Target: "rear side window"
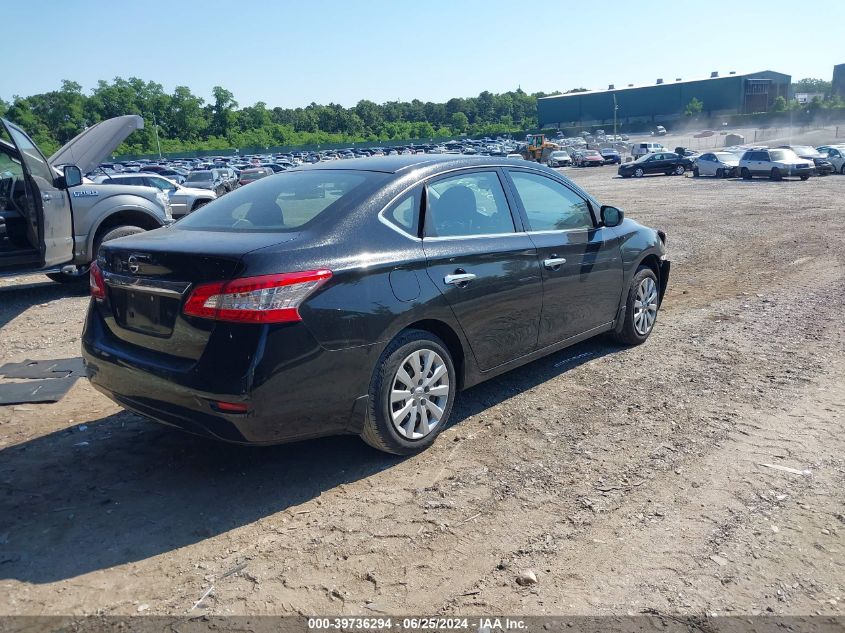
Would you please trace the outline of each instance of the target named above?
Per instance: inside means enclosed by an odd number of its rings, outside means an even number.
[[[258,232],[285,232],[299,229],[330,209],[338,206],[346,199],[357,198],[359,188],[369,190],[365,183],[373,184],[383,178],[383,174],[342,170],[315,170],[309,171],[283,173],[271,178],[261,178],[248,186],[240,188],[191,214],[179,222],[179,228],[200,230]]]
[[[392,206],[385,214],[388,220],[400,227],[412,235],[417,236],[418,232],[418,212],[420,207],[416,193],[412,192],[401,199]]]
[[[569,230],[593,228],[593,221],[587,201],[564,185],[547,177],[532,173],[512,171],[510,175],[526,213],[530,231]]]
[[[425,221],[425,235],[431,237],[449,237],[503,234],[516,232],[513,220],[500,180],[495,172],[474,172],[436,181],[428,185],[427,205]]]

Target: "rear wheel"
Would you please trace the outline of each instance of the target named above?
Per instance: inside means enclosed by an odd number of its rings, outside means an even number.
[[[746,168],[743,167],[741,171],[741,177],[745,180],[751,180],[752,176],[751,177],[751,172]]]
[[[94,251],[92,255],[92,261],[95,260],[101,244],[107,241],[144,232],[146,229],[132,225],[114,227],[95,240]],[[53,281],[60,283],[67,284],[87,282],[90,264],[86,264],[78,266],[71,272],[48,273],[46,276]]]
[[[624,320],[621,329],[614,330],[614,337],[617,341],[629,345],[637,345],[645,342],[654,327],[659,307],[659,295],[657,278],[653,270],[647,267],[640,267],[634,277],[628,291]]]
[[[448,422],[457,390],[457,380],[451,355],[443,342],[431,333],[419,330],[407,330],[392,341],[381,356],[372,378],[369,393],[369,407],[361,436],[364,441],[375,448],[392,454],[407,455],[417,453],[429,447]]]

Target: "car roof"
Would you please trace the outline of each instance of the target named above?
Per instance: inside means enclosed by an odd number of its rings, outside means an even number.
[[[398,155],[365,157],[342,161],[332,161],[297,167],[296,170],[308,170],[315,169],[372,171],[396,174],[400,172],[410,171],[416,168],[427,167],[439,168],[444,170],[465,167],[481,166],[514,165],[513,160],[503,157],[477,156],[458,154],[415,154],[411,155]]]

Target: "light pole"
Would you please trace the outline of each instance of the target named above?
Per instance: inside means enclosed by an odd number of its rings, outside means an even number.
[[[614,141],[616,140],[617,130],[617,112],[618,108],[617,101],[615,93],[613,96],[614,106],[613,110],[614,112]]]
[[[153,115],[154,123],[154,131],[157,145],[158,153],[160,159],[162,158],[162,154],[160,145],[158,132],[158,128],[155,115]]]

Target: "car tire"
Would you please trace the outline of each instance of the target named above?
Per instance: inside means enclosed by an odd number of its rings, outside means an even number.
[[[715,174],[716,178],[720,178],[718,179],[724,178],[724,171],[722,168],[718,168]]]
[[[652,331],[655,324],[660,305],[658,280],[653,270],[642,265],[637,271],[632,280],[627,293],[624,321],[613,333],[613,337],[617,342],[627,345],[639,345],[646,341]],[[643,299],[648,300],[648,307],[643,309]]]
[[[115,239],[144,232],[145,229],[132,225],[125,225],[113,228],[109,230],[101,236],[96,237],[94,247],[94,251],[92,255],[92,261],[96,259],[97,254],[102,243]],[[56,282],[64,284],[70,284],[87,282],[90,264],[77,266],[75,272],[71,273],[60,272],[56,273],[47,273],[47,277]]]
[[[801,181],[804,181],[808,180],[810,176],[808,175],[803,175],[801,176],[800,177]]]
[[[700,177],[700,172],[698,167],[694,167],[693,172],[693,177],[697,178]]]
[[[636,168],[633,173],[633,177],[640,178],[644,176],[644,170],[641,168]]]
[[[770,175],[771,180],[778,181],[782,180],[782,176],[779,169],[777,168],[772,168]]]
[[[199,209],[204,206],[210,202],[210,200],[206,199],[201,199],[203,200],[198,200],[193,206],[190,212],[193,212]]]
[[[844,176],[845,176],[845,164],[844,162],[840,169],[840,171],[839,173]]]
[[[683,166],[685,165],[679,165],[673,170],[673,174],[676,175],[680,176],[685,174],[686,170],[687,169]]]
[[[413,455],[428,448],[448,423],[457,391],[457,377],[451,356],[444,342],[430,332],[419,330],[407,330],[398,335],[385,349],[376,366],[370,384],[368,409],[361,436],[366,443],[379,450],[396,455]],[[432,415],[439,415],[434,425],[429,424]],[[403,398],[397,394],[406,393],[409,397]],[[436,388],[438,395],[430,395]]]
[[[746,168],[742,168],[741,173],[741,175],[742,179],[747,180],[751,180],[752,178],[751,172]]]

